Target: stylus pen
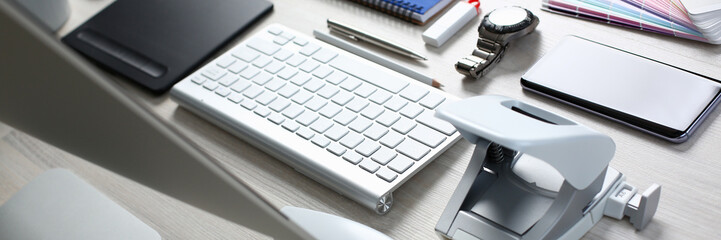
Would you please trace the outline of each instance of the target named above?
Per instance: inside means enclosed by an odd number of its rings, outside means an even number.
[[[403,47],[396,43],[386,40],[362,30],[349,26],[349,25],[340,23],[331,19],[327,19],[327,25],[330,30],[339,33],[357,41],[364,41],[377,46],[396,53],[406,56],[423,60],[427,60],[426,57],[418,53],[407,48]]]
[[[404,66],[390,60],[384,57],[357,46],[349,42],[320,31],[314,29],[313,35],[318,39],[359,56],[407,76],[437,88],[443,86],[437,80]]]

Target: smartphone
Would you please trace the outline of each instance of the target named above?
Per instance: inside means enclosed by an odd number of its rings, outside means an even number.
[[[679,143],[686,141],[718,103],[721,92],[721,84],[716,80],[648,58],[575,36],[567,36],[555,47],[538,61],[522,76],[521,83],[523,89],[544,95],[638,129],[672,142]]]

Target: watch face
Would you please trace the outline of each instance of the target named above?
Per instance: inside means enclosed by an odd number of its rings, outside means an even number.
[[[515,6],[511,7],[505,7],[496,9],[485,16],[481,26],[487,30],[496,33],[508,33],[518,31],[531,25],[533,17],[533,14],[529,11],[520,7]]]
[[[525,9],[517,7],[503,7],[505,8],[500,8],[493,11],[489,14],[488,19],[491,22],[496,25],[501,25],[508,26],[520,23],[526,19],[528,15]]]

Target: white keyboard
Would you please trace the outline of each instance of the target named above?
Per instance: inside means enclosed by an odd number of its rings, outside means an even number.
[[[382,214],[389,210],[392,203],[391,192],[461,137],[452,125],[434,117],[435,108],[456,98],[441,91],[283,26],[274,24],[250,37],[182,80],[171,89],[171,96],[183,106],[198,114],[282,160],[304,174],[328,186],[342,194]]]

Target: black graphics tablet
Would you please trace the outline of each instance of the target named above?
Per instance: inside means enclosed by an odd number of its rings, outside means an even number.
[[[176,82],[181,79],[233,38],[272,9],[272,4],[264,0],[171,0],[120,0],[113,3],[63,38],[63,42],[104,67],[120,74],[156,93],[161,93],[167,90]]]

